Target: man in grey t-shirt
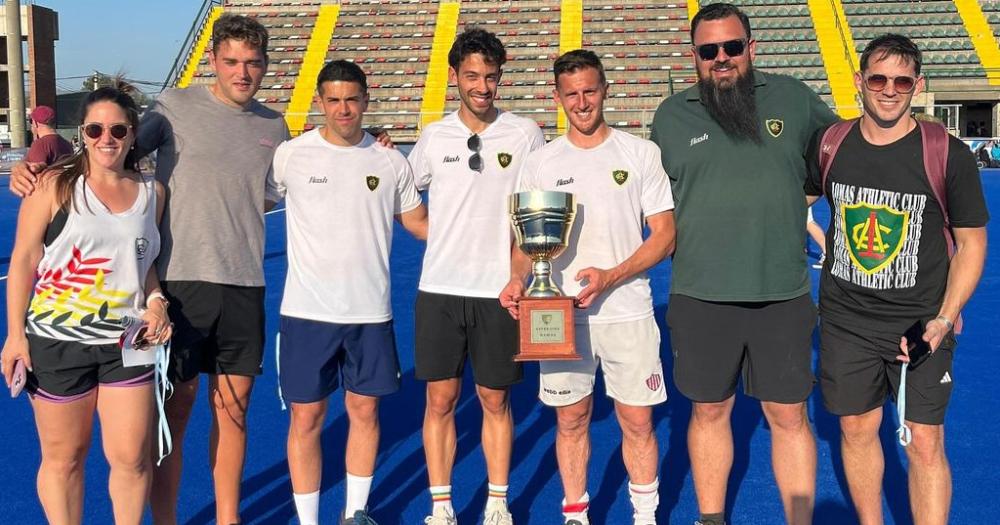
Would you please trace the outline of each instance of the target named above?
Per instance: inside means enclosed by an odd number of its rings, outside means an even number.
[[[168,188],[169,198],[162,222],[163,244],[157,264],[164,291],[170,301],[170,317],[175,323],[170,372],[175,391],[166,409],[174,442],[181,443],[198,387],[198,373],[209,374],[209,402],[213,419],[211,445],[217,523],[239,523],[240,484],[246,450],[247,410],[254,377],[260,374],[264,348],[264,207],[266,182],[275,148],[290,135],[282,115],[261,105],[253,98],[267,69],[267,30],[253,18],[225,14],[214,23],[209,61],[217,76],[214,85],[164,91],[143,118],[136,146],[142,153],[157,151],[156,177]],[[151,497],[154,523],[176,523],[177,494],[181,478],[181,446],[156,469]]]
[[[177,498],[181,477],[183,436],[197,392],[199,372],[209,374],[209,401],[213,418],[211,452],[218,524],[239,523],[240,488],[246,447],[247,409],[254,378],[261,373],[264,336],[264,283],[263,270],[265,186],[275,147],[290,136],[282,115],[261,105],[253,98],[267,69],[267,30],[253,18],[225,14],[214,23],[209,60],[217,76],[213,85],[165,90],[140,122],[135,148],[142,154],[158,151],[156,178],[168,188],[169,196],[161,225],[163,244],[157,262],[163,289],[169,301],[169,315],[175,326],[169,375],[175,390],[165,408],[175,448],[155,471],[151,497],[154,524],[175,524]],[[31,194],[36,179],[22,163],[11,175],[11,190],[19,195]]]
[[[209,374],[209,402],[213,418],[211,451],[218,523],[239,523],[240,486],[246,449],[247,409],[254,378],[261,373],[264,342],[264,279],[263,272],[265,187],[274,149],[290,136],[282,115],[261,105],[253,98],[267,69],[267,30],[253,18],[225,14],[214,23],[210,62],[217,76],[213,85],[166,90],[143,118],[135,146],[143,153],[157,150],[156,178],[168,188],[168,204],[162,221],[163,243],[158,263],[163,289],[170,302],[169,312],[175,327],[169,376],[176,389],[166,408],[174,443],[181,444],[197,391],[199,373]],[[151,495],[154,523],[176,524],[176,504],[183,460],[179,444],[156,471]]]

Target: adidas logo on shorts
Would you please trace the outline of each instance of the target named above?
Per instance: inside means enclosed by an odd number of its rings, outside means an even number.
[[[949,372],[946,371],[942,378],[941,377],[940,384],[952,383],[952,379]]]

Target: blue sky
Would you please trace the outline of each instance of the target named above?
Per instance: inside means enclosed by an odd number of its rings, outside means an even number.
[[[83,79],[67,78],[91,74],[95,70],[107,73],[124,72],[128,78],[162,82],[174,61],[203,0],[36,0],[35,4],[53,9],[59,16],[59,39],[55,45],[57,86],[61,89],[79,89]],[[145,92],[156,92],[157,88],[138,86]]]

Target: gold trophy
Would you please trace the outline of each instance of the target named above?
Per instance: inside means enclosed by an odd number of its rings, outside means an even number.
[[[514,359],[518,361],[537,360],[581,360],[575,349],[574,324],[574,298],[565,296],[551,280],[551,261],[563,253],[568,246],[569,238],[576,212],[576,204],[573,194],[554,191],[533,191],[512,194],[509,198],[509,209],[518,247],[532,259],[532,279],[523,297],[519,300],[520,348]]]

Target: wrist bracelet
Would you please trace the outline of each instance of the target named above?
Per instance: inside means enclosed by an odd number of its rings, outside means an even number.
[[[148,295],[146,301],[146,307],[148,308],[151,301],[157,299],[161,300],[165,308],[169,306],[169,302],[163,293],[157,291]]]
[[[933,319],[935,321],[939,321],[945,324],[948,332],[952,331],[954,326],[952,321],[942,315],[940,315]]]

